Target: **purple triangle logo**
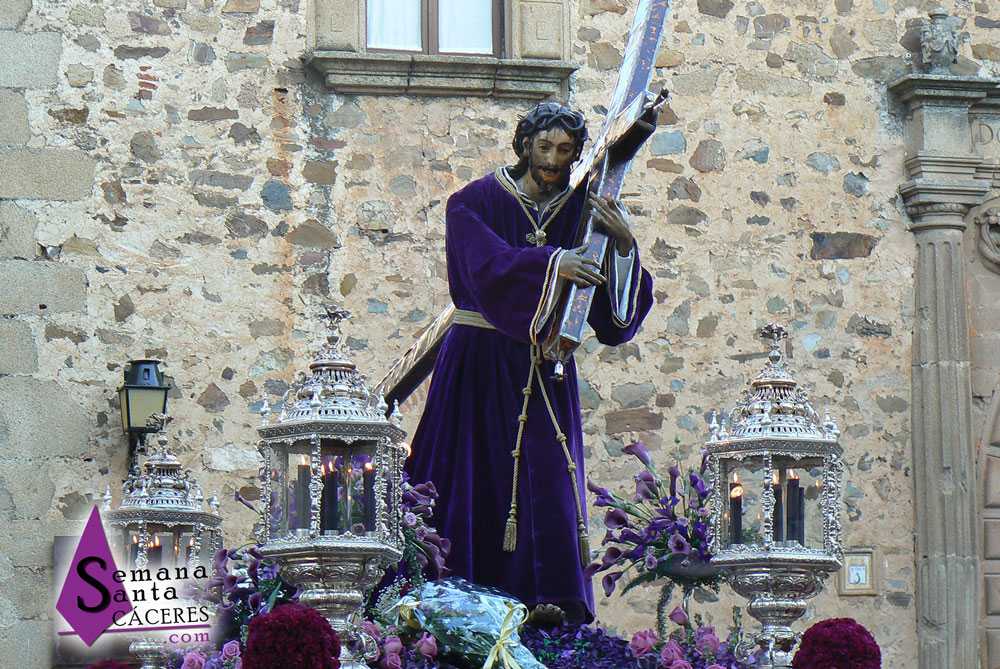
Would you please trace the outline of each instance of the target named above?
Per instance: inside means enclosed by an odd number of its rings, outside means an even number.
[[[113,623],[115,613],[119,613],[119,617],[133,609],[124,586],[112,578],[117,568],[103,527],[98,509],[95,504],[70,564],[66,580],[56,605],[56,609],[88,647]]]

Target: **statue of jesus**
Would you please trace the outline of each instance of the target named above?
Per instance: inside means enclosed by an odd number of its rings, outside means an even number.
[[[588,323],[604,345],[618,345],[633,338],[652,304],[651,277],[641,266],[627,211],[619,201],[597,197],[582,186],[574,191],[568,187],[571,167],[579,159],[588,134],[583,115],[556,102],[538,104],[517,123],[512,145],[518,160],[466,185],[449,198],[446,210],[446,247],[449,289],[457,314],[437,356],[424,413],[414,436],[407,469],[413,481],[433,481],[439,493],[434,522],[439,532],[452,541],[448,565],[456,575],[510,592],[532,608],[551,611],[558,606],[572,622],[590,622],[594,616],[593,590],[583,570],[590,559],[587,535],[584,458],[576,369],[571,360],[562,381],[552,380],[552,365],[539,353],[542,334],[566,283],[597,287]],[[603,266],[583,258],[574,238],[585,204],[614,243]]]

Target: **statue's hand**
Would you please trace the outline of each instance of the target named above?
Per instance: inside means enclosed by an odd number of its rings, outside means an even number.
[[[628,224],[627,211],[621,201],[606,197],[602,198],[593,193],[589,193],[588,196],[594,218],[600,226],[609,236],[615,240],[619,255],[626,256],[631,252],[634,244],[634,238]]]
[[[588,246],[584,245],[564,253],[560,259],[557,271],[560,278],[570,281],[580,287],[585,287],[603,284],[606,278],[600,274],[600,265],[596,262],[582,256]]]

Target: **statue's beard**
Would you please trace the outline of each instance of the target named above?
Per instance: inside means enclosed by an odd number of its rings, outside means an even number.
[[[531,160],[529,164],[529,168],[532,178],[539,189],[541,193],[548,195],[555,191],[560,191],[565,187],[568,182],[570,171],[568,166],[564,168],[548,165],[540,165]]]

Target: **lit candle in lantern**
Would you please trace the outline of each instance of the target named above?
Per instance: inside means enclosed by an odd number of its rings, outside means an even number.
[[[373,463],[369,461],[364,464],[363,477],[364,518],[365,531],[375,531],[375,506],[374,483],[374,472]]]
[[[790,541],[795,541],[804,546],[805,542],[804,501],[805,503],[804,491],[800,483],[799,477],[794,470],[790,470],[788,475],[787,488],[787,519],[788,529],[787,536]]]
[[[148,545],[148,552],[147,556],[149,567],[154,568],[160,567],[162,563],[162,546],[161,546],[158,534]]]
[[[134,567],[138,554],[139,544],[138,536],[134,534],[132,536],[132,543],[130,549],[129,560],[129,564]]]
[[[325,533],[335,533],[339,528],[337,486],[337,475],[332,462],[324,462],[322,467],[323,475],[323,487],[321,501],[321,530]]]
[[[738,474],[734,472],[729,492],[730,506],[730,544],[742,544],[742,537],[743,487],[738,478]]]
[[[779,478],[778,473],[774,472],[772,480],[772,489],[775,499],[775,503],[772,516],[773,526],[773,538],[775,542],[784,541],[784,522],[783,499],[782,490]]]
[[[297,517],[295,529],[308,529],[310,526],[310,503],[309,486],[311,478],[311,474],[310,467],[307,463],[306,455],[301,457],[302,463],[297,466],[297,474],[295,492],[295,498],[297,509]]]

